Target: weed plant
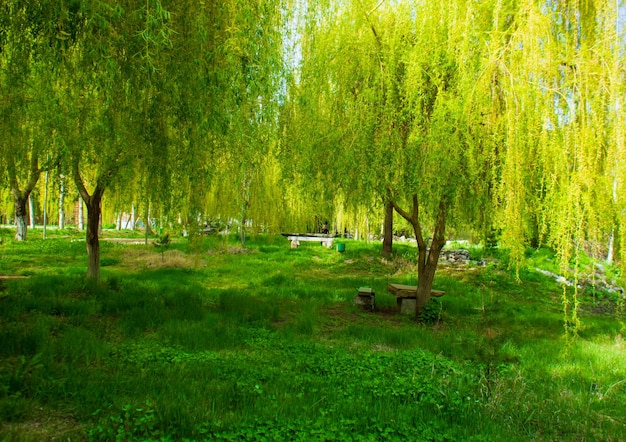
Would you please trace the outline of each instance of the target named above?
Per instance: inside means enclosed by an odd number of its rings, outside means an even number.
[[[622,316],[587,308],[577,338],[566,337],[560,300],[562,288],[551,278],[533,270],[511,271],[490,252],[487,266],[441,267],[434,285],[447,293],[424,309],[421,324],[395,311],[395,298],[386,292],[388,282],[415,283],[415,247],[400,245],[391,259],[380,259],[380,245],[347,240],[345,254],[308,242],[293,250],[283,237],[258,236],[241,247],[237,238],[215,237],[173,238],[170,249],[161,251],[150,245],[102,242],[102,283],[85,284],[86,258],[84,243],[68,238],[31,239],[21,244],[4,238],[1,248],[0,274],[30,276],[0,282],[0,434],[3,440],[283,440],[425,440],[429,441],[620,440],[626,432],[626,365]],[[351,303],[358,287],[371,286],[376,293],[376,312],[363,312]]]

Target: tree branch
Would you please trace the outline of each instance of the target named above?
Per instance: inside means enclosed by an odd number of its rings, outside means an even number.
[[[13,155],[9,154],[7,157],[7,171],[12,192],[15,198],[19,196],[19,184],[17,180],[17,175],[16,171],[15,162]]]
[[[81,196],[85,202],[89,205],[91,197],[88,192],[85,186],[79,170],[79,158],[72,158],[72,173],[74,180],[76,186]]]
[[[368,16],[372,14],[374,12],[383,4],[385,0],[380,0],[378,4],[367,13]]]
[[[384,76],[385,69],[383,55],[383,45],[382,40],[370,18],[370,15],[378,9],[384,2],[384,0],[381,0],[373,9],[368,12],[364,12],[365,18],[370,27],[370,28],[373,33],[378,51],[377,57],[378,56],[381,72]]]
[[[447,207],[443,200],[439,203],[439,210],[437,216],[436,223],[433,240],[440,242],[445,243],[445,235],[446,217]]]
[[[8,155],[7,160],[7,170],[12,193],[14,198],[25,199],[27,198],[35,187],[39,178],[41,171],[38,166],[38,156],[33,152],[30,159],[30,168],[28,172],[28,177],[24,189],[20,191],[15,162],[13,155]]]
[[[412,214],[402,209],[394,200],[390,198],[390,202],[393,204],[394,210],[412,225],[414,229],[419,250],[426,250],[426,244],[424,240],[422,231],[421,226],[419,220],[419,202],[416,194],[414,194],[412,198],[413,203],[412,210]]]
[[[406,220],[412,224],[413,222],[411,215],[407,212],[402,209],[393,199],[388,200],[391,202],[393,206],[395,211]]]
[[[29,172],[28,180],[25,188],[23,193],[26,198],[32,191],[35,187],[39,178],[41,171],[38,166],[38,156],[35,152],[31,152],[31,166]]]

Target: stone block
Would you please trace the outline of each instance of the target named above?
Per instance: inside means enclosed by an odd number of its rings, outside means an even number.
[[[354,303],[362,308],[367,311],[375,311],[375,293],[373,289],[366,287],[362,287],[358,289],[358,292],[354,299]]]
[[[400,313],[403,314],[408,314],[413,315],[415,314],[416,304],[416,298],[414,297],[412,298],[401,298],[399,299],[400,309]]]

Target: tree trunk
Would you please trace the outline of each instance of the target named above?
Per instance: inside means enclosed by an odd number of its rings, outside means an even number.
[[[31,229],[34,229],[35,225],[35,213],[32,192],[28,199],[29,207],[29,224]]]
[[[26,240],[27,232],[26,213],[26,209],[27,197],[15,195],[14,198],[15,215],[16,233],[15,239],[18,241],[22,241]]]
[[[394,209],[393,204],[390,200],[385,203],[385,210],[384,229],[383,233],[382,256],[387,257],[392,254],[393,234],[393,213]]]
[[[106,171],[97,179],[95,188],[91,196],[86,188],[79,171],[79,158],[73,158],[72,165],[72,174],[80,195],[87,208],[86,246],[88,257],[88,265],[87,280],[99,281],[100,275],[100,255],[99,234],[101,215],[101,203],[104,192],[110,180],[114,175],[114,169],[110,169]]]
[[[40,173],[37,156],[33,153],[27,182],[23,191],[20,191],[17,177],[16,168],[13,157],[9,154],[7,164],[7,170],[12,194],[14,199],[15,213],[16,233],[15,240],[20,241],[25,240],[27,235],[26,212],[26,205],[30,195],[37,183]]]
[[[87,207],[87,219],[86,242],[86,246],[88,257],[88,267],[87,278],[98,281],[100,277],[100,257],[99,236],[98,234],[100,221],[101,195],[96,193],[86,200],[85,203]]]
[[[79,195],[78,204],[78,229],[82,231],[83,229],[84,231],[84,212],[83,201],[81,197]]]
[[[432,287],[441,251],[446,242],[445,235],[446,211],[445,205],[442,201],[439,208],[439,212],[437,216],[433,238],[430,248],[427,254],[420,251],[420,261],[418,264],[418,283],[416,297],[416,304],[415,319],[418,319],[420,311],[430,300]]]
[[[147,245],[150,231],[150,204],[148,199],[146,202],[146,212],[145,229],[144,244]]]
[[[59,206],[59,212],[58,225],[58,229],[61,230],[64,228],[65,217],[64,210],[64,198],[65,196],[64,175],[60,175],[60,183]]]
[[[615,223],[611,230],[609,238],[608,248],[606,260],[607,263],[612,264],[614,260],[615,236]],[[612,193],[613,204],[617,204],[618,199],[617,190],[617,178],[613,178]],[[618,218],[613,218],[616,220]]]
[[[99,236],[102,236],[103,232],[102,212],[102,207],[100,206],[99,214],[98,227],[98,232]]]
[[[432,243],[429,250],[424,238],[419,220],[419,204],[417,196],[414,194],[412,208],[411,212],[405,211],[391,200],[395,210],[413,226],[418,247],[418,280],[416,298],[415,320],[417,320],[420,312],[424,305],[430,300],[432,287],[441,250],[445,244],[446,206],[443,201],[440,202],[439,209],[436,220]]]
[[[49,175],[49,171],[46,171],[45,178],[45,188],[44,192],[43,211],[43,239],[47,239],[47,209],[48,193]]]
[[[615,234],[614,229],[612,229],[609,238],[609,240],[607,248],[608,249],[607,254],[606,261],[608,264],[612,264],[614,259],[614,246]]]
[[[245,248],[246,238],[246,225],[248,221],[247,219],[247,215],[249,206],[249,201],[245,199],[245,195],[244,198],[242,205],[242,209],[241,216],[242,218],[240,228],[240,240],[243,248],[244,246]]]

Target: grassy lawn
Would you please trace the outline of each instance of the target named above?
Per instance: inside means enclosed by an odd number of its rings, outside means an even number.
[[[234,238],[199,237],[190,240],[175,237],[163,255],[154,245],[132,244],[133,234],[104,233],[127,241],[102,241],[102,283],[97,286],[85,284],[86,255],[81,233],[53,231],[44,242],[34,231],[26,243],[15,243],[7,230],[0,232],[0,275],[21,275],[29,278],[0,280],[0,439],[5,440],[367,440],[497,441],[536,440],[623,440],[626,433],[626,350],[623,312],[612,310],[618,295],[584,291],[579,295],[581,324],[576,338],[566,334],[562,303],[563,287],[533,267],[550,266],[551,254],[540,250],[530,257],[533,266],[516,277],[502,261],[488,257],[487,265],[441,266],[434,285],[447,294],[429,305],[422,325],[396,312],[395,298],[386,292],[388,282],[415,283],[414,247],[398,244],[393,259],[380,259],[380,245],[347,240],[345,254],[308,242],[293,250],[284,237],[256,237],[243,248]],[[376,312],[362,312],[352,302],[359,286],[370,286],[376,291]]]

